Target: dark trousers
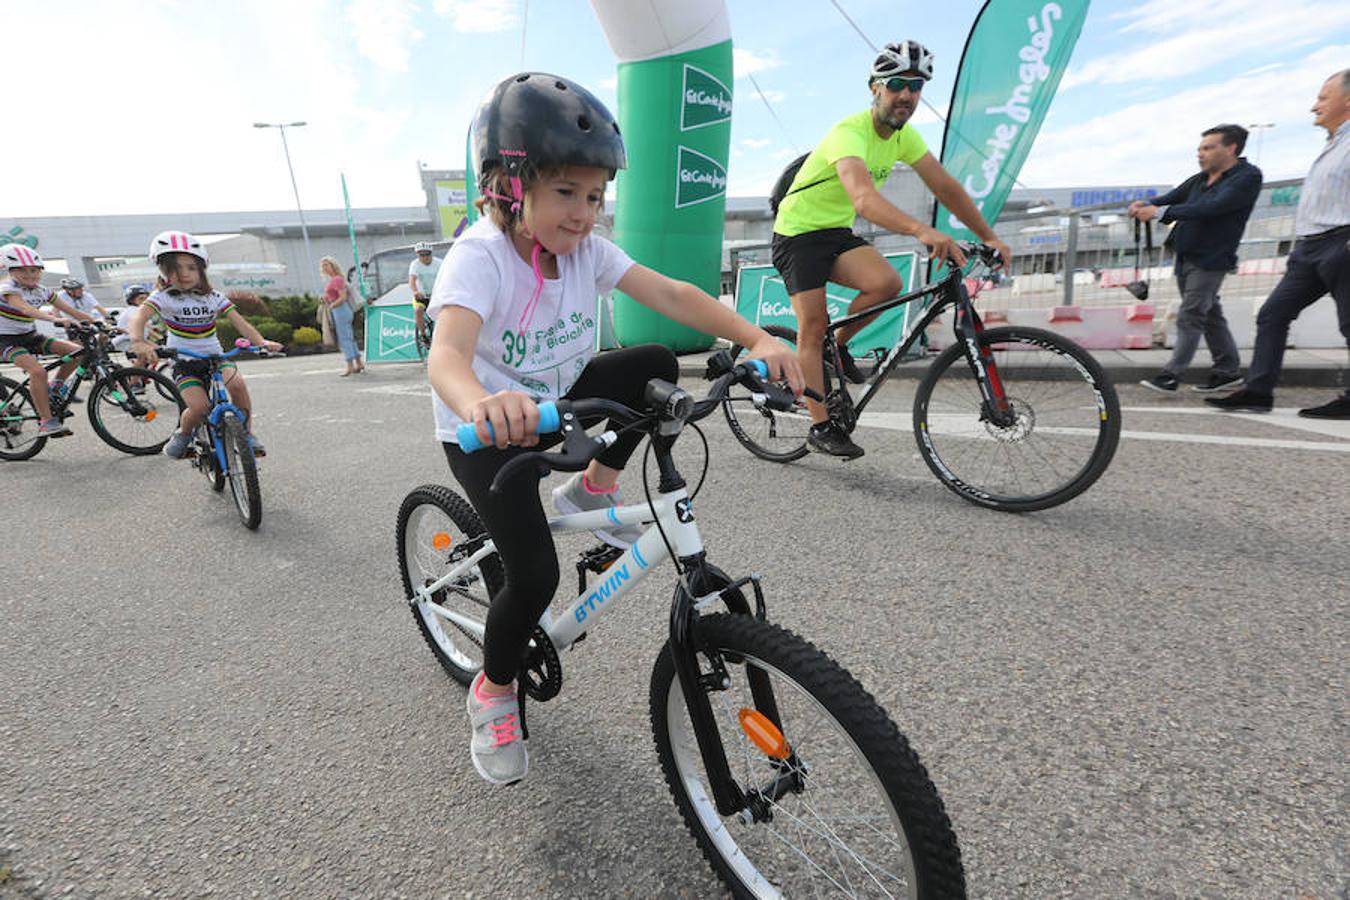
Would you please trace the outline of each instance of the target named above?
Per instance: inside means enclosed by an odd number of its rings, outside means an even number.
[[[1337,306],[1339,329],[1350,349],[1350,251],[1346,233],[1319,239],[1299,239],[1288,258],[1286,272],[1259,311],[1257,318],[1257,334],[1246,386],[1252,393],[1272,396],[1280,374],[1289,328],[1302,311],[1327,293],[1331,294]]]
[[[504,571],[504,586],[493,598],[486,622],[483,665],[488,678],[496,684],[507,684],[517,676],[530,633],[553,598],[559,581],[557,553],[539,494],[539,477],[525,472],[507,482],[499,495],[488,490],[498,470],[516,456],[557,444],[559,436],[545,436],[537,447],[500,450],[491,447],[466,455],[453,443],[443,444],[451,470],[492,538]],[[606,398],[639,411],[645,408],[643,393],[650,378],[660,378],[674,383],[678,378],[678,362],[668,347],[652,344],[601,353],[590,361],[564,399]],[[639,431],[629,431],[596,458],[603,464],[621,470],[645,435]]]
[[[1177,336],[1172,357],[1162,370],[1179,378],[1190,364],[1203,337],[1212,358],[1212,369],[1215,376],[1237,377],[1240,366],[1239,352],[1225,317],[1218,292],[1226,273],[1222,271],[1202,269],[1190,262],[1178,258],[1176,266],[1176,277],[1182,300],[1177,318]]]

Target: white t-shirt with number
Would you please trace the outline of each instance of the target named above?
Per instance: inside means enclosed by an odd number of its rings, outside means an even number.
[[[529,263],[522,259],[507,235],[485,217],[464,232],[449,251],[436,282],[427,313],[434,319],[445,306],[460,306],[473,311],[483,320],[471,368],[484,388],[492,393],[507,390],[521,391],[540,401],[558,399],[570,389],[594,354],[597,341],[597,295],[611,291],[635,262],[612,242],[593,234],[586,237],[574,252],[558,258],[559,278],[546,280],[531,316],[528,309],[537,281]],[[437,439],[457,444],[455,428],[463,420],[433,392]]]

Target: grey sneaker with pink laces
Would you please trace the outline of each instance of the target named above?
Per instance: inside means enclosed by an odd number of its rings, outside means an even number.
[[[512,692],[496,696],[479,692],[485,675],[480,671],[471,684],[468,694],[467,707],[472,727],[471,752],[474,767],[483,778],[493,784],[511,784],[524,778],[528,768],[528,757],[521,729],[519,703],[513,686]]]

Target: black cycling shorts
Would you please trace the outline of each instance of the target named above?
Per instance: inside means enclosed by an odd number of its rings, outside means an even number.
[[[869,244],[849,228],[832,228],[808,232],[788,237],[775,232],[772,237],[772,262],[782,277],[789,295],[825,287],[837,257],[850,250]]]
[[[18,357],[27,354],[35,355],[48,352],[52,344],[57,339],[44,336],[36,331],[32,331],[21,334],[0,334],[0,362],[11,363]]]

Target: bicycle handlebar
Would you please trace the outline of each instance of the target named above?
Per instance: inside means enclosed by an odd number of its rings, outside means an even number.
[[[155,347],[156,354],[162,358],[173,358],[184,356],[194,359],[206,360],[215,359],[229,359],[243,352],[249,352],[261,355],[265,353],[265,348],[245,345],[236,345],[235,349],[218,354],[204,354],[183,348]]]
[[[484,443],[479,439],[476,426],[471,422],[462,422],[456,428],[458,444],[463,453],[472,453],[495,442],[495,433],[491,422],[485,423],[489,437],[489,443]],[[537,433],[546,434],[560,431],[561,421],[556,403],[549,401],[538,404],[540,417]]]
[[[593,438],[582,429],[580,420],[605,417],[625,427],[641,423],[654,432],[666,424],[672,427],[668,434],[677,433],[685,424],[706,417],[721,403],[732,383],[739,383],[764,396],[768,405],[780,411],[792,410],[796,402],[791,392],[761,380],[767,376],[767,365],[760,360],[751,360],[733,365],[730,352],[723,349],[709,360],[706,376],[715,382],[704,399],[696,401],[685,391],[660,379],[649,380],[646,391],[649,408],[648,412],[638,412],[615,401],[600,399],[563,400],[541,405],[541,421],[544,406],[552,406],[559,426],[549,430],[565,432],[563,451],[556,453],[537,451],[524,453],[510,460],[496,473],[490,491],[499,493],[502,485],[526,467],[533,468],[542,477],[549,471],[581,471],[598,454],[613,443],[617,436],[612,430]],[[461,450],[467,453],[479,448],[470,449],[461,443]]]

